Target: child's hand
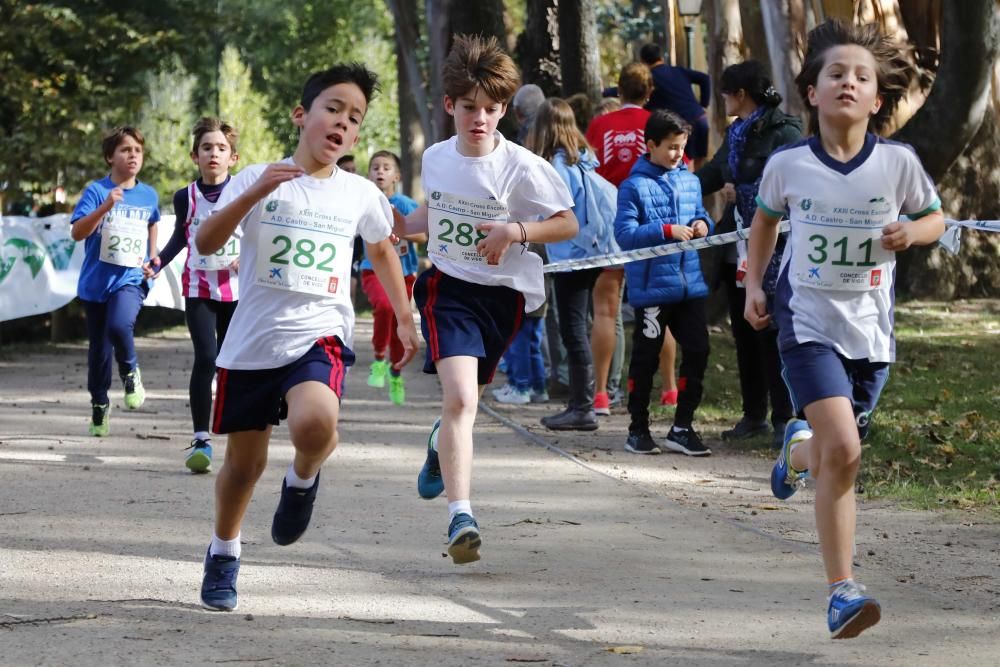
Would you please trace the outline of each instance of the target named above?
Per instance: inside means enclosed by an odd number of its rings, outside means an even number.
[[[515,241],[520,239],[520,226],[513,222],[507,223],[497,223],[487,222],[476,226],[477,230],[487,234],[486,238],[477,243],[476,248],[480,256],[486,257],[488,265],[498,265],[502,257],[507,250]]]
[[[698,219],[691,227],[694,233],[694,238],[702,238],[707,236],[708,232],[708,228],[707,223],[703,220]]]
[[[104,203],[104,205],[109,212],[113,207],[114,209],[115,204],[122,200],[123,196],[123,189],[120,187],[115,187],[110,192]]]
[[[885,226],[882,230],[881,245],[883,249],[898,252],[908,249],[913,243],[910,233],[910,225],[899,221],[895,221]]]
[[[669,238],[681,241],[686,241],[691,239],[694,235],[694,230],[690,227],[683,225],[673,225],[666,225],[669,229]]]
[[[759,331],[764,329],[770,324],[770,316],[767,311],[766,296],[762,289],[747,287],[744,316],[747,321],[754,329]]]
[[[398,323],[397,328],[397,336],[403,345],[404,351],[403,358],[392,366],[393,369],[399,371],[410,362],[415,355],[419,348],[419,341],[414,322],[411,317],[407,321]]]
[[[161,266],[161,262],[159,257],[155,256],[142,265],[143,274],[144,278],[151,278],[155,279],[158,278]]]
[[[305,173],[303,169],[297,165],[285,163],[272,163],[267,166],[265,170],[254,184],[254,188],[262,198],[274,191],[280,184],[301,176]]]

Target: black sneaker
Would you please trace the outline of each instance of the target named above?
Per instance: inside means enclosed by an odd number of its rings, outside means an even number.
[[[680,430],[676,427],[672,427],[665,440],[665,448],[690,456],[706,456],[711,455],[710,449],[705,446],[696,432],[691,428]]]
[[[643,431],[630,432],[627,438],[625,446],[626,451],[636,454],[660,454],[662,450],[654,441],[648,430]]]
[[[277,544],[284,546],[292,544],[302,536],[308,527],[319,485],[319,472],[315,481],[310,489],[289,488],[283,478],[282,482],[281,497],[273,519],[271,532],[273,541]]]
[[[722,432],[721,436],[723,440],[737,440],[748,439],[768,432],[769,428],[766,420],[756,420],[750,419],[744,415],[733,428]]]

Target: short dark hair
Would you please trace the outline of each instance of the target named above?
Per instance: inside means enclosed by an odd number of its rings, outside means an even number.
[[[458,34],[443,64],[442,75],[444,92],[451,100],[456,100],[476,88],[481,89],[490,99],[503,104],[509,103],[520,85],[520,74],[512,59],[500,46],[496,37],[487,37]]]
[[[691,135],[691,127],[685,120],[675,113],[664,109],[660,109],[653,112],[648,119],[644,131],[645,140],[658,144],[668,137],[677,134]]]
[[[639,49],[639,57],[641,62],[647,65],[651,65],[663,59],[662,50],[660,46],[654,43],[646,43]]]
[[[402,171],[401,159],[393,152],[386,150],[379,150],[372,154],[369,161],[369,169],[372,162],[377,158],[389,158],[393,160],[396,166],[397,170]]]
[[[346,154],[337,159],[336,164],[338,167],[347,162],[355,161],[355,156],[352,154]]]
[[[126,136],[132,137],[137,142],[144,148],[145,140],[141,131],[137,128],[125,125],[117,127],[111,130],[102,140],[102,149],[103,155],[106,161],[110,161],[116,149]]]
[[[238,132],[233,126],[217,118],[211,117],[202,117],[195,125],[192,131],[193,138],[192,149],[192,153],[197,153],[199,144],[206,133],[217,131],[221,132],[225,137],[233,153],[237,153],[237,148]]]
[[[357,85],[361,90],[366,100],[366,104],[370,104],[372,99],[380,89],[378,76],[364,65],[358,62],[336,64],[325,70],[313,73],[307,80],[303,88],[300,104],[305,110],[309,112],[312,102],[327,88],[343,83],[351,83]]]

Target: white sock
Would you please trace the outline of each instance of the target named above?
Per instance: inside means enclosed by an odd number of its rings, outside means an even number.
[[[198,431],[193,434],[193,439],[197,440],[201,440],[207,442],[211,442],[211,436],[209,432],[205,431]]]
[[[454,518],[458,513],[464,513],[473,516],[470,500],[459,500],[457,501],[449,502],[448,507],[450,520]]]
[[[294,464],[290,464],[286,473],[285,480],[286,486],[288,487],[304,489],[308,489],[312,487],[316,480],[316,476],[306,479],[300,478],[296,473],[294,469]]]
[[[431,447],[433,451],[438,452],[438,443],[440,431],[440,424],[439,422],[437,430],[434,431],[433,437],[431,441]]]
[[[230,540],[224,540],[213,534],[210,550],[211,556],[226,556],[236,558],[240,558],[241,552],[241,548],[240,535]]]
[[[671,429],[677,432],[685,432],[689,430],[689,428],[685,427],[681,427],[674,425]]]

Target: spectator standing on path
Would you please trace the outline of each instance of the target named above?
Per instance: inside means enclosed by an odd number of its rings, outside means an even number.
[[[696,173],[705,196],[722,189],[727,201],[735,204],[736,229],[746,228],[757,210],[756,197],[765,162],[774,151],[801,138],[801,121],[777,108],[782,99],[773,87],[764,65],[754,59],[725,68],[720,84],[727,116],[737,116],[729,127],[722,146],[708,163]],[[762,331],[755,331],[743,316],[746,293],[742,283],[746,272],[746,241],[728,246],[736,252],[735,263],[723,262],[722,277],[728,298],[732,333],[735,341],[743,412],[740,420],[733,428],[722,432],[723,439],[743,439],[767,432],[767,410],[769,397],[775,446],[781,447],[785,425],[793,415],[787,388],[781,374],[782,366],[777,347],[777,329],[773,324]],[[763,286],[769,302],[773,302],[779,269],[785,244],[785,236],[779,236],[776,248],[766,270]]]
[[[703,165],[708,153],[708,137],[709,129],[706,110],[711,100],[711,79],[706,73],[683,67],[669,65],[664,62],[661,48],[653,43],[646,43],[640,50],[639,55],[641,62],[649,68],[653,79],[653,89],[645,108],[650,111],[665,109],[675,112],[691,125],[692,131],[685,153],[692,160],[692,168],[695,172]],[[699,89],[699,97],[695,98],[691,85],[697,85]]]
[[[631,419],[625,450],[639,454],[658,454],[662,451],[652,438],[649,429],[649,404],[652,380],[657,368],[665,329],[670,329],[681,348],[681,358],[678,402],[673,424],[665,440],[666,448],[691,456],[704,456],[710,454],[693,427],[694,414],[702,398],[704,373],[708,362],[709,342],[705,311],[708,289],[701,272],[698,251],[687,251],[626,264],[629,302],[635,310],[632,353],[628,374],[629,389],[628,406]],[[704,237],[711,233],[713,223],[703,207],[700,184],[683,163],[684,147],[690,128],[680,117],[670,111],[658,110],[650,116],[645,132],[649,152],[638,160],[619,191],[615,236],[623,251]]]

